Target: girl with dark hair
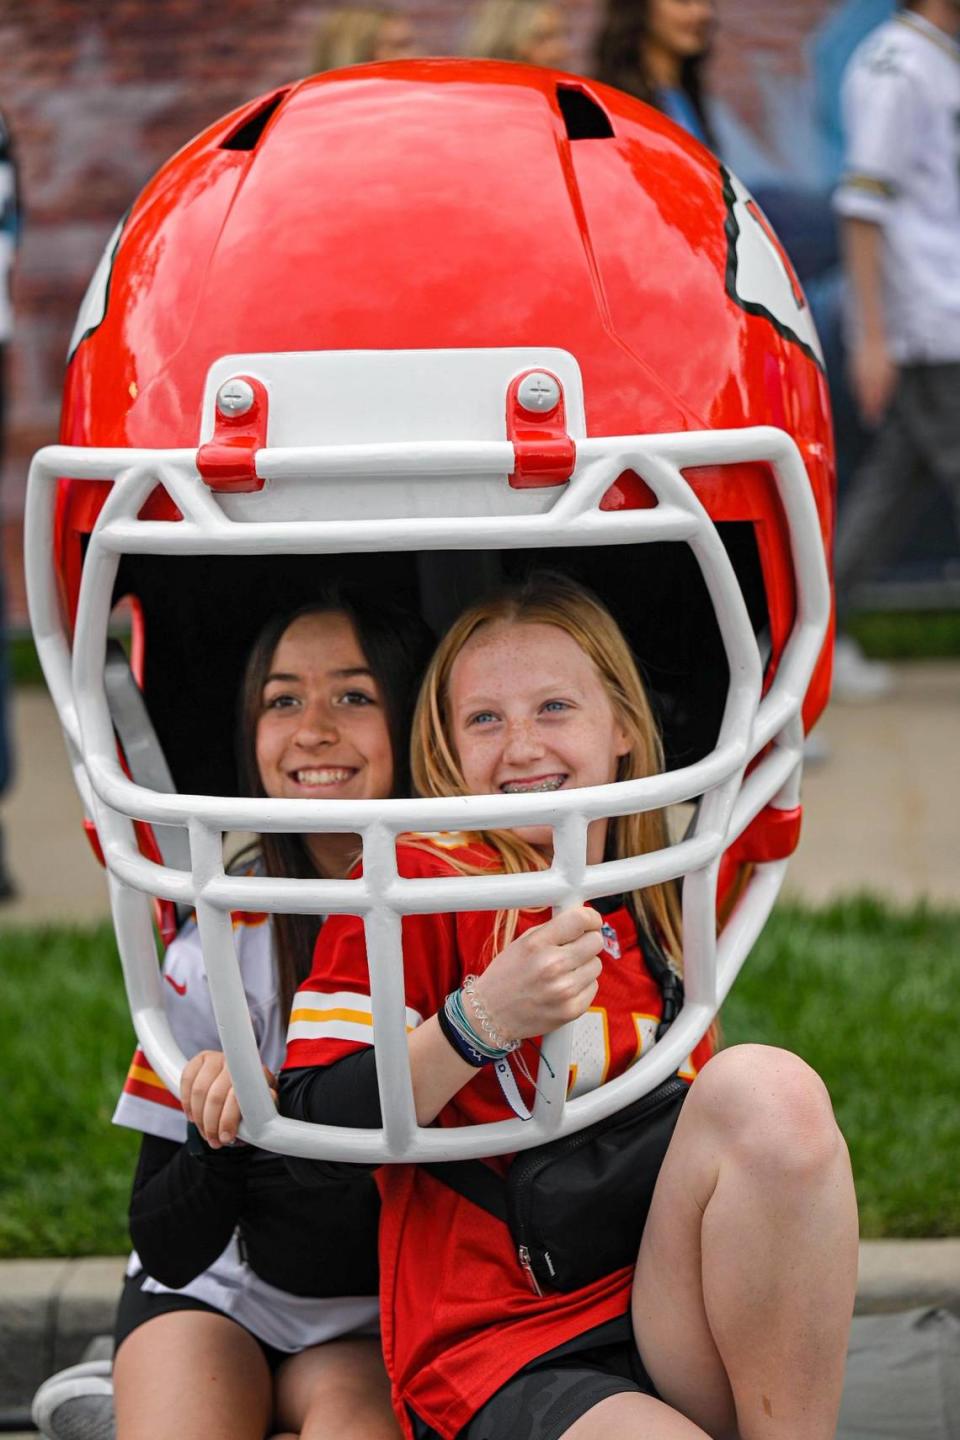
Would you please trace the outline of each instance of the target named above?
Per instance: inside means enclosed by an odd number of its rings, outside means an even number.
[[[717,22],[717,0],[608,0],[594,46],[594,72],[597,79],[625,91],[656,107],[715,153],[720,147],[709,115],[703,71],[708,60]],[[774,182],[767,180],[751,186],[754,196],[785,247],[801,283],[828,280],[839,261],[837,234],[827,193],[786,178]],[[817,318],[826,347],[836,327],[832,311],[819,306]]]
[[[609,0],[595,43],[594,71],[597,79],[634,95],[661,110],[711,149],[716,147],[704,105],[702,70],[708,57],[716,20],[716,0]]]
[[[434,641],[426,626],[413,615],[378,601],[373,605],[345,587],[290,615],[275,617],[263,627],[248,657],[240,697],[238,771],[242,792],[255,797],[284,792],[295,798],[310,794],[310,788],[268,789],[259,754],[262,737],[278,723],[261,717],[268,680],[282,637],[296,626],[301,631],[352,628],[382,698],[383,713],[391,741],[392,782],[383,795],[410,794],[409,753],[410,721],[419,678],[428,660]],[[264,873],[293,878],[346,875],[360,849],[356,836],[285,834],[262,834],[255,844]],[[281,1009],[285,1018],[300,980],[308,973],[320,923],[317,916],[276,913],[272,923]],[[315,792],[324,798],[340,798],[340,791],[325,785]],[[289,704],[273,704],[272,713],[290,712]],[[285,783],[277,776],[275,786]],[[353,795],[344,790],[342,799]]]
[[[227,1440],[319,1433],[376,1440],[397,1436],[377,1334],[377,1197],[372,1183],[302,1188],[293,1182],[282,1159],[236,1141],[240,1115],[213,1018],[195,920],[190,919],[169,948],[163,966],[170,1025],[187,1059],[179,1099],[167,1092],[138,1050],[114,1119],[144,1133],[129,1215],[134,1246],[117,1320],[114,1395],[119,1440],[202,1434]],[[412,615],[343,591],[265,625],[249,656],[241,694],[239,740],[241,785],[253,796],[375,799],[408,792],[407,742],[418,680],[433,643],[425,626]],[[293,993],[306,975],[321,921],[317,916],[235,914],[237,955],[266,1074],[279,1068]],[[358,837],[344,834],[263,835],[250,862],[269,874],[343,877],[358,857]]]

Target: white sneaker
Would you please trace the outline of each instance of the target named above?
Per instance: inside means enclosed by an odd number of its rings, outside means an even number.
[[[850,702],[867,702],[884,698],[892,693],[895,686],[894,675],[891,667],[881,662],[868,660],[856,640],[845,634],[839,634],[835,641],[832,693],[832,699]]]
[[[31,1408],[34,1423],[46,1440],[115,1440],[112,1376],[112,1360],[88,1361],[72,1366],[48,1378],[35,1393]]]

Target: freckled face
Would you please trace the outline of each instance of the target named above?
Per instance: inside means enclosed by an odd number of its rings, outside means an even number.
[[[274,652],[263,691],[256,733],[256,760],[266,794],[275,798],[375,799],[390,796],[393,784],[392,750],[383,699],[359,644],[351,621],[340,612],[302,615],[286,629]]]
[[[571,636],[553,625],[499,622],[482,627],[466,644],[452,667],[448,694],[453,740],[467,786],[472,794],[555,791],[609,783],[616,779],[617,761],[630,750],[629,738],[616,716],[596,667]],[[515,834],[546,853],[552,853],[551,827],[520,827]],[[607,821],[592,822],[587,844],[590,864],[602,860]]]

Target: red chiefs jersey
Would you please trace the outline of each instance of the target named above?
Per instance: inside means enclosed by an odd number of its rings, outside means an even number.
[[[408,1434],[407,1405],[444,1437],[454,1437],[500,1386],[533,1358],[628,1309],[632,1272],[629,1266],[571,1294],[532,1294],[506,1226],[415,1165],[382,1166],[377,1175],[383,1202],[380,1236],[382,1338],[397,1412]],[[662,1003],[659,987],[646,967],[632,916],[623,907],[605,917],[603,969],[593,1007],[575,1023],[570,1093],[581,1093],[628,1068],[653,1041]],[[293,1002],[285,1069],[331,1064],[372,1041],[372,1015],[362,921],[352,916],[333,916],[320,931],[311,974]],[[407,1023],[414,1026],[435,1013],[468,973],[480,972],[492,957],[493,912],[404,916],[403,939]],[[398,871],[408,878],[464,873],[457,865],[495,870],[499,859],[491,848],[459,837],[432,839],[429,849],[398,845]],[[498,1121],[511,1115],[492,1067],[484,1067],[442,1110],[435,1124],[452,1125]],[[547,912],[523,912],[517,933],[549,919]],[[703,1041],[691,1059],[690,1076],[709,1058],[710,1046]],[[535,1075],[538,1056],[533,1044],[525,1043],[526,1068]],[[523,1099],[533,1105],[533,1087],[515,1070]]]

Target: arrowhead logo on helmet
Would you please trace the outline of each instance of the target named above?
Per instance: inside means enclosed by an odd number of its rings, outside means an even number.
[[[824,366],[823,353],[810,310],[789,256],[760,207],[740,181],[721,166],[728,213],[727,231],[729,244],[727,283],[729,295],[748,313],[766,316],[780,333],[800,346],[820,367]]]

